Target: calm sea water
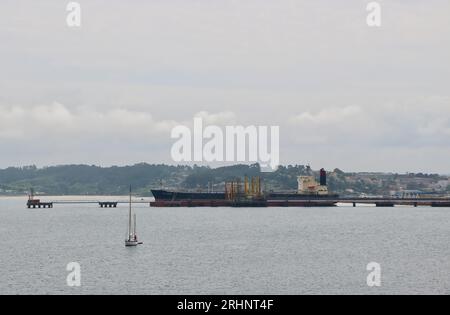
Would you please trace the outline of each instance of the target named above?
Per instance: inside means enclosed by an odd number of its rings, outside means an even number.
[[[127,205],[114,209],[102,209],[95,205],[57,205],[52,209],[26,209],[24,198],[0,198],[0,294],[340,294],[450,294],[450,208],[376,208],[372,207],[233,209],[225,208],[151,208],[146,205],[135,205],[138,218],[138,233],[145,244],[136,248],[124,248],[127,220]],[[382,269],[382,287],[368,287],[366,282],[368,262],[378,262]],[[66,265],[70,262],[78,262],[81,266],[81,287],[68,287]]]

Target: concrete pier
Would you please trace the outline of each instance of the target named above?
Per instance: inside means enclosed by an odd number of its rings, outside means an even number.
[[[111,202],[105,201],[107,202],[99,202],[99,206],[102,208],[116,208],[118,203],[119,202]]]
[[[30,200],[27,204],[27,206],[30,210],[30,208],[36,209],[34,208],[53,208],[53,203],[51,202],[39,202],[41,201],[36,202],[32,200],[31,199],[31,203]]]

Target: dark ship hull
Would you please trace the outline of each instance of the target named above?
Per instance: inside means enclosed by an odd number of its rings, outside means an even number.
[[[275,207],[289,207],[293,206],[298,207],[328,207],[336,205],[335,199],[337,199],[338,195],[316,195],[309,195],[293,193],[269,193],[258,198],[238,198],[231,200],[227,199],[225,192],[213,192],[209,193],[201,192],[182,192],[162,190],[152,190],[155,201],[151,202],[151,206],[158,207]]]

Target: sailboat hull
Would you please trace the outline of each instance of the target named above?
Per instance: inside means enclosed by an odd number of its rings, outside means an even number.
[[[125,246],[128,247],[136,246],[140,244],[139,243],[138,241],[130,240],[126,240],[125,242]]]

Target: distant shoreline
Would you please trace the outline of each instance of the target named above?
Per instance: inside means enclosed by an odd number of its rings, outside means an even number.
[[[297,176],[310,176],[319,177],[321,171],[312,169],[309,165],[280,165],[275,172],[264,172],[258,164],[247,165],[241,164],[216,168],[200,166],[191,167],[187,166],[154,165],[143,163],[130,166],[105,168],[85,165],[71,165],[40,168],[33,166],[17,168],[0,169],[0,196],[16,196],[27,195],[32,188],[37,196],[98,196],[127,195],[131,184],[134,196],[151,197],[151,188],[161,187],[167,189],[200,190],[207,191],[211,188],[215,191],[224,191],[224,183],[233,180],[241,180],[245,177],[260,177],[264,186],[264,191],[292,191],[298,188]],[[328,171],[328,191],[341,195],[361,196],[366,195],[375,196],[408,193],[441,194],[450,195],[450,177],[438,174],[412,173],[405,174],[370,172],[357,173],[353,172],[346,172],[336,168]]]
[[[60,198],[79,197],[77,198],[84,197],[88,198],[103,197],[119,197],[124,198],[129,196],[125,194],[121,195],[113,195],[109,194],[101,195],[97,194],[93,195],[79,195],[75,194],[65,195],[44,194],[42,195],[35,195],[36,200],[37,199],[42,198],[49,198],[51,197]],[[28,198],[28,196],[27,195],[19,194],[0,194],[0,198]],[[133,195],[133,198],[138,198],[147,199],[154,198],[149,196]]]

